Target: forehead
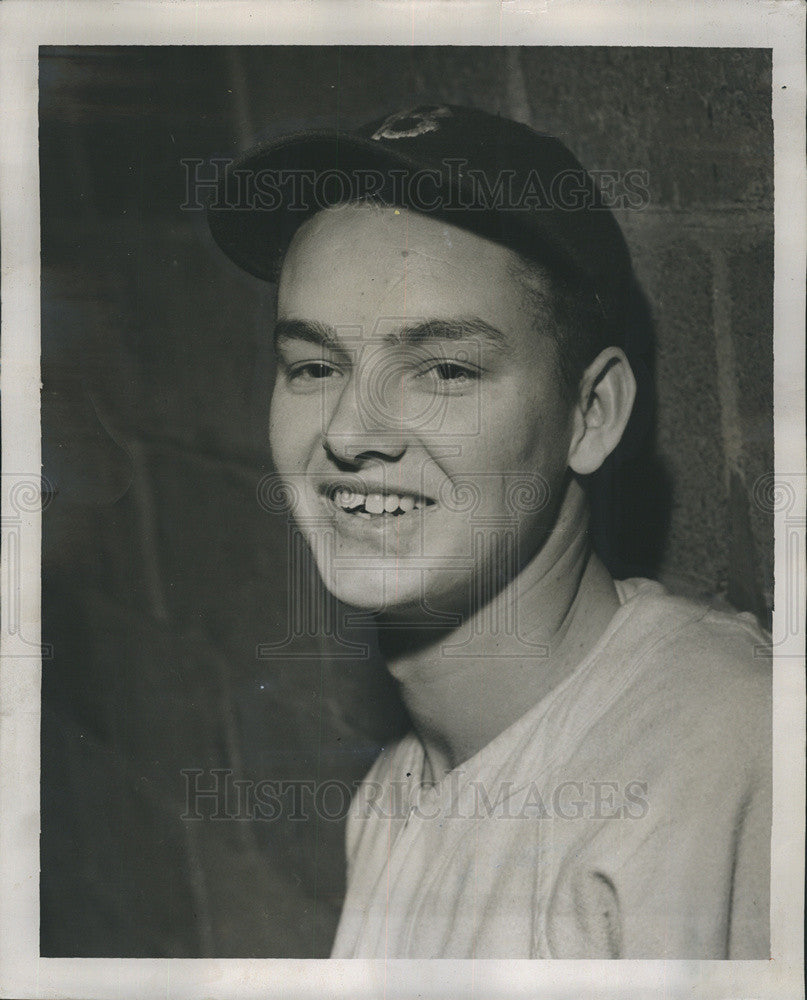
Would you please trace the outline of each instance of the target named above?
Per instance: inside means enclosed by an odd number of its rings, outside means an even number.
[[[443,319],[474,315],[516,336],[525,333],[533,318],[531,301],[518,277],[518,258],[511,250],[443,220],[402,209],[368,204],[338,206],[318,213],[298,230],[290,246],[282,268],[278,296],[279,318],[300,318],[334,325],[373,325],[380,319]]]

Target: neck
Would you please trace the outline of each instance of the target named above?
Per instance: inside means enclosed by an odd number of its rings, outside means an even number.
[[[466,612],[458,628],[401,628],[392,623],[380,623],[379,641],[390,672],[400,685],[401,693],[426,752],[427,770],[424,780],[439,780],[444,774],[470,758],[549,693],[582,661],[602,634],[620,604],[610,575],[590,548],[586,507],[581,488],[572,480],[550,537],[519,574],[483,605]]]

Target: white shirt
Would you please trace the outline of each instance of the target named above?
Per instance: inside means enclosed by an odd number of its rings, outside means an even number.
[[[771,689],[766,639],[749,616],[719,613],[669,595],[656,582],[635,580],[616,583],[622,605],[595,648],[567,678],[488,745],[434,786],[423,786],[424,749],[414,732],[380,754],[352,803],[347,829],[348,887],[332,956],[369,958],[766,958],[769,953],[769,904]]]

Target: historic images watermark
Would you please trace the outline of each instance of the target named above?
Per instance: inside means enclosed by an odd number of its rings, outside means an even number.
[[[0,588],[3,596],[0,632],[5,640],[2,657],[49,658],[53,655],[52,645],[38,642],[27,633],[23,604],[22,575],[25,541],[31,535],[33,519],[47,508],[55,494],[53,485],[41,474],[17,474],[5,472],[0,475],[2,507],[2,537],[0,544],[3,562],[2,582]],[[31,616],[28,612],[29,626]]]
[[[494,174],[468,166],[468,161],[458,156],[443,159],[441,169],[369,168],[312,170],[308,169],[238,168],[233,158],[186,157],[180,161],[185,172],[185,196],[180,208],[191,212],[205,209],[252,212],[270,212],[282,207],[292,212],[309,213],[344,203],[380,198],[424,212],[444,211],[449,212],[520,210],[644,210],[650,203],[650,183],[648,170],[636,168],[625,170],[603,169],[596,170],[570,169],[559,171],[547,182],[535,169],[522,176],[516,170],[502,169]]]
[[[487,819],[642,820],[649,811],[648,782],[637,779],[625,781],[591,778],[521,784],[506,779],[493,784],[473,779],[464,782],[465,773],[462,768],[454,769],[440,785],[428,785],[412,780],[394,780],[389,782],[325,780],[239,778],[228,768],[186,768],[181,771],[185,784],[185,809],[180,818],[186,821],[310,821],[314,820],[343,821],[352,805],[360,817],[405,821],[413,817],[429,820],[482,820]]]
[[[807,478],[803,473],[768,473],[758,478],[753,485],[753,501],[760,510],[779,519],[782,556],[778,556],[777,577],[784,580],[784,600],[781,608],[775,608],[775,632],[770,645],[758,646],[755,653],[759,656],[769,656],[774,653],[777,657],[803,658],[803,647],[788,651],[795,638],[804,635],[805,621],[805,595],[803,591],[805,576],[804,536],[807,525],[803,503]]]
[[[428,434],[431,442],[440,437],[454,442],[477,438],[484,433],[484,396],[479,381],[484,370],[482,343],[491,330],[479,320],[469,319],[450,321],[412,315],[379,317],[372,326],[331,326],[286,319],[275,324],[274,334],[279,374],[296,393],[303,393],[318,404],[319,429],[348,456],[353,457],[378,440],[407,433]],[[349,429],[333,427],[333,402],[328,393],[335,383],[343,385],[350,378],[351,419]],[[297,340],[310,346],[310,357],[295,364],[284,363],[282,344]],[[465,400],[463,427],[448,426],[450,400],[460,393]]]

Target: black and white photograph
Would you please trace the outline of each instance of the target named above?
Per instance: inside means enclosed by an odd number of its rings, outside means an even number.
[[[28,923],[0,949],[2,996],[268,996],[270,980],[280,996],[510,996],[633,995],[644,974],[652,996],[669,968],[674,995],[796,996],[803,898],[804,472],[804,165],[781,157],[806,88],[783,44],[727,30],[721,43],[641,34],[559,41],[549,33],[428,36],[424,12],[381,39],[361,28],[343,42],[297,10],[274,34],[267,4],[257,37],[228,33],[75,39],[50,28],[38,36],[27,126],[37,145],[28,216],[14,211],[15,161],[3,139],[3,741],[4,883],[32,862]],[[37,783],[12,823],[6,810],[28,771],[13,764],[24,697],[37,726],[24,729]],[[25,964],[19,941],[37,956],[47,989],[23,994]],[[37,302],[28,364],[21,363],[23,299]],[[804,5],[787,1],[773,39],[804,23]],[[36,257],[35,286],[14,265]],[[7,902],[2,926],[23,926]],[[33,255],[14,238],[24,222]]]

